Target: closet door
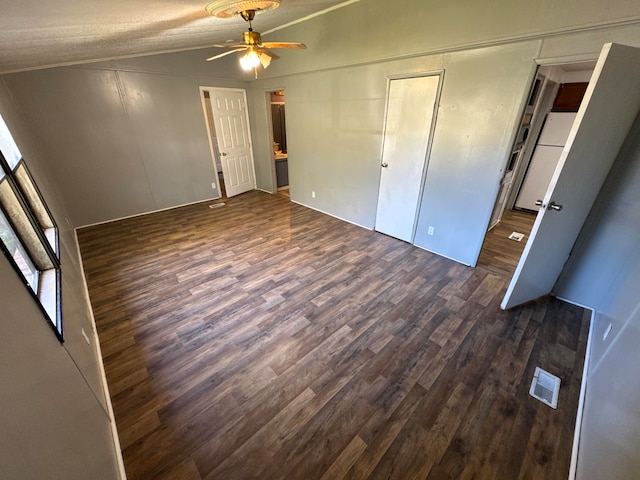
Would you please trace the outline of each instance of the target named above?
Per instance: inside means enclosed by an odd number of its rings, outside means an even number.
[[[390,80],[384,132],[380,182],[375,230],[408,242],[413,242],[420,197],[434,119],[440,75],[425,76]]]

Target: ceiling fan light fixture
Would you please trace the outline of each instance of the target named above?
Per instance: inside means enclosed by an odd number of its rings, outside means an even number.
[[[241,56],[240,60],[240,64],[243,69],[247,71],[252,70],[256,68],[261,64],[261,60],[259,55],[256,51],[251,49],[247,51],[244,55]]]
[[[256,12],[260,12],[277,8],[280,4],[280,0],[216,0],[205,6],[205,9],[209,14],[219,18],[227,18],[234,17],[245,11],[253,10]]]

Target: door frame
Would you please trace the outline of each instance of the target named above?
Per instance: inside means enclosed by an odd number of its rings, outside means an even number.
[[[533,59],[535,66],[528,84],[528,88],[522,99],[514,129],[512,147],[516,142],[523,116],[526,114],[526,107],[530,97],[533,87],[538,76],[540,67],[546,66],[550,67],[555,66],[559,66],[597,61],[599,52],[595,54],[583,54],[560,57],[546,57]],[[534,139],[535,136],[530,128],[529,135],[522,150],[524,150],[518,159],[518,165],[514,166],[514,171],[511,190],[505,201],[505,209],[512,209],[515,203],[517,195],[523,183],[526,169],[533,153]],[[537,103],[543,102],[543,88],[551,82],[558,83],[554,80],[547,77],[541,88]],[[493,208],[495,209],[500,195],[500,189],[497,190]],[[511,156],[504,163],[503,170],[506,172]],[[487,233],[490,229],[490,223],[487,227]],[[532,118],[532,126],[535,119],[536,118]],[[504,174],[500,181],[504,178]]]
[[[584,54],[562,57],[546,57],[533,59],[536,66],[529,82],[529,87],[521,101],[520,113],[517,117],[512,146],[513,150],[523,117],[526,113],[526,108],[532,89],[539,74],[540,67],[546,66],[550,67],[592,62],[597,61],[600,52],[593,54]],[[534,120],[539,120],[539,114],[537,118],[532,118],[531,128],[526,142],[523,147],[514,170],[512,185],[509,193],[504,201],[504,210],[513,209],[519,192],[522,187],[527,169],[531,161],[536,139],[544,124],[539,124],[539,131],[534,132],[533,127]],[[499,221],[492,225],[491,220],[500,200],[501,186],[504,175],[500,180],[500,185],[496,193],[492,212],[478,257],[480,256],[485,241],[491,230]],[[541,88],[537,103],[544,102],[543,93],[543,88],[553,81],[559,88],[560,84],[554,79],[547,77]],[[511,157],[508,157],[503,167],[505,174]]]
[[[219,179],[214,151],[214,147],[213,138],[211,134],[212,130],[216,132],[216,147],[217,145],[217,130],[214,121],[212,126],[208,116],[207,108],[205,100],[204,93],[207,92],[211,98],[211,90],[225,91],[242,92],[245,109],[246,121],[249,144],[249,151],[254,183],[253,188],[257,189],[257,181],[255,169],[255,159],[253,149],[253,144],[251,131],[250,118],[248,108],[246,89],[225,87],[203,86],[199,86],[199,93],[203,110],[209,145],[210,153],[215,174],[215,182],[218,194],[218,198],[222,198],[222,194]],[[224,162],[221,161],[221,167],[224,175]]]
[[[389,98],[391,85],[391,81],[396,80],[434,76],[439,76],[438,84],[434,104],[434,110],[427,142],[427,146],[420,183],[415,216],[414,215],[411,237],[409,243],[414,244],[417,226],[417,222],[420,215],[427,173],[430,159],[442,92],[445,76],[445,69],[438,69],[427,71],[399,74],[392,74],[387,76],[385,92],[385,107],[383,116],[382,139],[379,152],[378,161],[379,170],[376,201],[376,213],[379,206],[379,194],[381,181],[382,171],[381,165],[384,151],[384,135],[386,130],[389,105]],[[375,231],[375,223],[373,229]]]
[[[523,184],[535,147],[537,139],[542,129],[545,117],[540,114],[544,111],[546,104],[552,103],[559,84],[539,71],[542,65],[538,65],[531,83],[524,109],[518,123],[518,130],[511,149],[512,153],[505,167],[505,172],[500,182],[500,188],[497,195],[488,229],[488,232],[500,222],[505,210],[513,208]],[[523,120],[526,115],[532,115],[526,129],[523,125]],[[528,136],[520,141],[525,129]],[[505,188],[505,180],[509,175],[508,186]],[[539,82],[537,90],[535,88],[536,82]],[[512,169],[508,170],[512,163]]]
[[[205,92],[211,96],[210,91],[213,87],[199,86],[199,94],[201,102],[204,118],[212,163],[214,171],[215,187],[218,195],[216,199],[222,198],[222,192],[220,187],[219,176],[217,168],[217,164],[214,147],[213,138],[211,132],[215,130],[215,125],[212,125],[209,119],[209,111],[206,103]],[[221,169],[223,167],[221,161]]]
[[[546,75],[538,73],[540,68],[546,65],[538,65],[536,79],[540,76],[545,77],[540,87],[540,94],[534,108],[529,137],[523,148],[521,158],[518,159],[519,164],[514,168],[513,185],[505,204],[505,208],[514,209],[516,201],[524,183],[527,171],[531,163],[535,149],[537,140],[544,126],[546,116],[551,110],[552,105],[560,85],[560,83]],[[562,64],[551,64],[546,66],[558,66],[567,65],[567,63]]]
[[[508,309],[553,292],[553,288],[588,216],[613,164],[636,117],[640,100],[640,90],[606,96],[608,90],[622,91],[628,85],[623,82],[612,85],[612,77],[619,79],[633,78],[640,70],[635,63],[640,56],[640,48],[609,42],[603,45],[584,97],[555,172],[542,200],[543,204],[537,215],[532,231],[501,304],[501,308]],[[571,211],[571,219],[566,218],[566,212],[554,214],[550,209],[561,210],[562,204],[554,207],[551,201],[556,199]],[[552,266],[543,272],[536,258],[548,253],[551,258],[546,263]],[[566,220],[561,230],[556,215]],[[589,134],[598,136],[598,142],[584,137]],[[561,196],[572,184],[571,195]],[[590,168],[586,170],[584,158],[595,160],[587,162]],[[556,228],[554,238],[547,232]],[[603,116],[607,119],[598,123],[597,118]],[[543,227],[547,230],[540,236]]]
[[[268,147],[270,162],[270,167],[272,186],[273,191],[269,193],[276,194],[278,193],[276,172],[275,155],[273,151],[273,144],[274,140],[273,135],[273,122],[271,112],[271,93],[277,91],[281,91],[285,92],[285,106],[286,104],[286,87],[271,87],[264,90],[267,125],[267,133]],[[285,131],[288,139],[289,138],[288,129],[285,121]],[[291,185],[291,178],[289,175],[289,185]]]

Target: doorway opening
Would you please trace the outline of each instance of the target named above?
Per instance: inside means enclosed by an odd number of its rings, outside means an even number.
[[[285,104],[285,93],[284,88],[267,93],[271,119],[271,139],[273,150],[273,161],[276,190],[277,194],[290,199],[289,186],[289,164],[287,142]]]
[[[556,65],[545,65],[538,68],[531,87],[526,107],[520,120],[518,133],[514,142],[510,159],[505,170],[489,226],[477,264],[495,273],[510,277],[514,274],[540,208],[537,202],[544,197],[577,112],[596,64],[596,61]],[[522,234],[514,237],[513,233]]]

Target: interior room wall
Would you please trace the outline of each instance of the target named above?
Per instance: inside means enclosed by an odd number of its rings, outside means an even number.
[[[571,0],[560,2],[552,0],[528,1],[524,0],[479,2],[472,0],[460,0],[443,4],[432,4],[419,0],[396,0],[391,4],[385,0],[362,0],[346,7],[264,36],[264,40],[303,41],[309,48],[305,51],[283,51],[282,61],[273,62],[260,76],[264,78],[352,65],[359,63],[375,63],[382,60],[448,52],[505,43],[510,43],[545,37],[566,48],[565,35],[586,29],[596,37],[600,36],[599,45],[605,44],[607,35],[597,34],[598,28],[610,25],[623,25],[640,20],[640,10],[636,2],[625,0],[615,0],[604,5],[601,0]],[[575,56],[577,43],[570,43],[565,54]],[[259,30],[259,19],[254,22],[254,27]]]
[[[21,117],[4,84],[0,80],[0,109],[59,227],[62,270],[62,311],[65,342],[60,344],[29,292],[4,255],[0,255],[0,338],[4,339],[0,353],[0,423],[2,430],[0,437],[0,475],[4,478],[36,479],[47,478],[83,479],[87,478],[106,479],[118,478],[118,461],[109,414],[109,407],[102,381],[102,368],[94,334],[94,327],[83,279],[74,230],[68,220],[68,212],[51,176],[46,154],[40,150],[36,141],[37,133]],[[89,340],[89,345],[82,334],[83,329]]]
[[[602,478],[621,479],[632,478],[640,469],[637,446],[640,441],[640,385],[637,380],[637,367],[640,363],[640,301],[638,297],[638,286],[640,282],[640,116],[636,122],[602,189],[579,237],[571,257],[555,289],[560,296],[576,303],[590,305],[595,311],[585,407],[585,415],[580,446],[578,478]],[[604,339],[610,325],[611,329]]]
[[[216,173],[209,146],[199,86],[246,87],[243,80],[216,77],[215,72],[226,72],[224,63],[214,65],[204,61],[205,52],[188,52],[187,58],[198,58],[192,68],[187,70],[183,56],[172,54],[164,55],[161,62],[155,56],[75,67],[65,67],[6,75],[4,79],[18,107],[29,124],[38,131],[38,141],[52,167],[50,174],[62,192],[73,226],[81,226],[219,197],[219,193],[212,187]],[[207,66],[211,76],[201,75]],[[238,73],[232,68],[229,78]]]
[[[258,80],[250,83],[253,137],[258,187],[273,192],[268,143],[263,93],[276,83],[287,86],[290,190],[292,200],[368,228],[374,227],[387,79],[391,76],[444,70],[443,90],[417,225],[415,244],[468,265],[475,265],[482,244],[519,119],[537,63],[595,60],[606,40],[640,45],[640,29],[636,26],[605,27],[611,19],[640,13],[625,2],[613,4],[614,16],[590,6],[574,6],[578,16],[563,7],[532,12],[531,22],[522,22],[517,10],[501,9],[484,22],[467,23],[473,14],[454,15],[455,7],[432,10],[409,0],[400,1],[390,12],[386,1],[372,0],[359,2],[331,13],[271,34],[268,38],[304,41],[310,50],[290,53],[261,73]],[[562,28],[566,28],[569,50],[562,42]],[[590,27],[579,34],[574,32],[582,22]],[[478,7],[464,3],[471,13]],[[434,227],[434,235],[427,235],[429,225]],[[525,13],[532,5],[519,5]],[[367,35],[382,30],[385,35]]]
[[[444,69],[444,82],[416,240],[417,245],[468,264],[473,262],[481,243],[500,178],[502,164],[507,156],[515,124],[511,120],[517,113],[535,67],[532,59],[538,47],[535,41],[522,44],[486,48],[465,52],[461,52],[293,75],[286,78],[290,191],[293,200],[368,228],[374,228],[379,180],[379,162],[384,121],[387,81],[390,76],[438,72]],[[267,79],[251,83],[250,90],[259,92],[254,98],[261,104],[273,81]],[[269,140],[258,138],[257,133],[267,132],[266,127],[254,132],[254,149]],[[267,189],[272,188],[268,178],[260,176],[257,183]],[[512,67],[512,75],[504,76],[501,69],[505,62]],[[458,224],[463,223],[469,236],[460,239]],[[435,226],[436,236],[426,236],[426,224]],[[432,208],[444,194],[448,205]],[[258,150],[256,163],[266,163]],[[256,118],[254,123],[265,125],[266,119]],[[257,111],[261,105],[251,104]]]

